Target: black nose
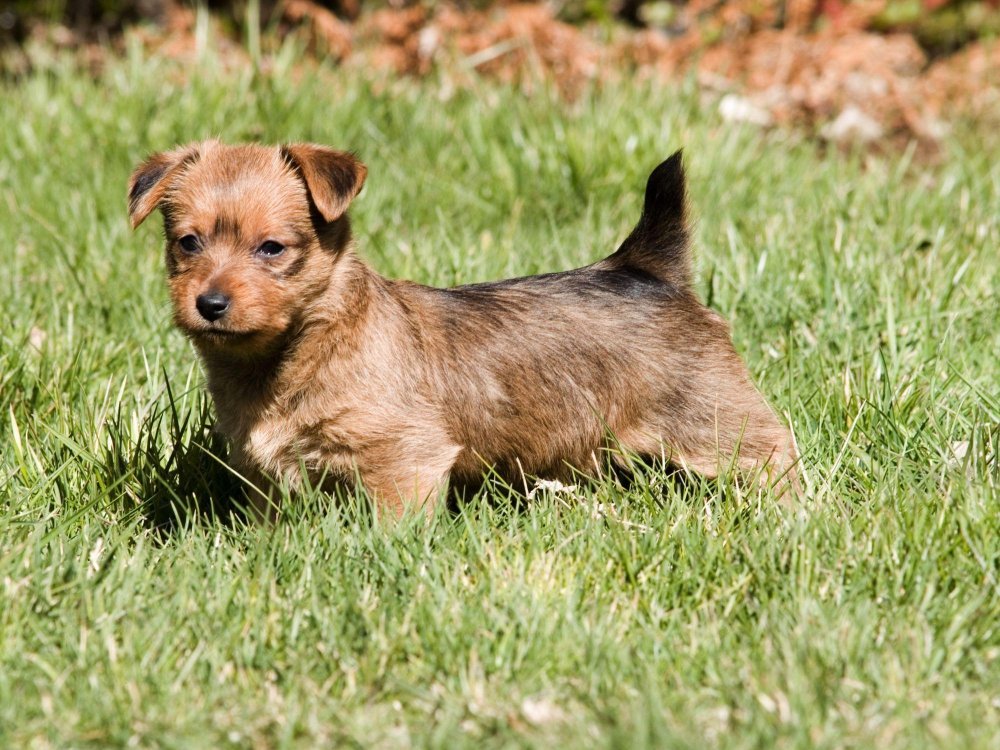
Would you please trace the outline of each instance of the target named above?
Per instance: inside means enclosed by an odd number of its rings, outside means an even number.
[[[211,292],[198,296],[196,300],[196,306],[202,317],[208,321],[215,321],[224,316],[230,305],[230,298],[223,293],[215,291]]]

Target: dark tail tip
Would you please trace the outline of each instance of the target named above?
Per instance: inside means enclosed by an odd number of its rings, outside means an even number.
[[[643,215],[646,220],[652,219],[657,223],[675,222],[683,219],[685,203],[685,179],[682,156],[682,150],[678,150],[655,168],[648,178],[645,195]]]
[[[690,260],[688,246],[688,235],[685,218],[685,179],[682,161],[682,151],[678,150],[654,169],[648,178],[642,215],[634,230],[614,254],[597,266],[610,268],[633,267],[680,288],[688,287],[690,280]]]

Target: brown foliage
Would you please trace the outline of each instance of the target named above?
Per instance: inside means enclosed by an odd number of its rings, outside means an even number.
[[[692,74],[706,90],[718,93],[723,117],[763,125],[797,125],[833,141],[871,141],[889,137],[934,142],[954,116],[1000,118],[997,41],[975,41],[952,56],[930,60],[912,32],[876,33],[874,27],[907,28],[905,23],[887,21],[891,0],[739,0],[720,3],[715,0],[694,0],[671,7],[671,16],[655,29],[566,24],[546,4],[524,3],[499,4],[480,11],[446,3],[378,8],[349,23],[330,10],[331,3],[303,0],[266,4],[281,33],[301,35],[314,56],[335,59],[365,75],[371,71],[417,76],[439,73],[454,88],[483,75],[518,87],[528,93],[549,84],[571,100],[589,85],[613,84],[624,77],[671,79]],[[147,45],[168,56],[184,58],[195,53],[195,13],[169,0],[157,3],[160,25],[136,31]],[[78,50],[82,62],[97,71],[109,50],[88,42],[70,28],[42,25],[33,32],[41,44]],[[223,64],[239,66],[251,63],[245,48],[216,29],[215,44]],[[342,14],[353,15],[359,6],[336,5]],[[640,18],[645,4],[631,6]],[[15,69],[27,67],[23,55]]]

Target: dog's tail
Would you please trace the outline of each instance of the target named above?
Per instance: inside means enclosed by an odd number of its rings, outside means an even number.
[[[616,269],[629,268],[639,270],[679,288],[686,288],[690,285],[691,269],[688,233],[685,216],[685,180],[680,149],[655,168],[648,178],[642,214],[636,227],[616,252],[596,265],[600,269]]]

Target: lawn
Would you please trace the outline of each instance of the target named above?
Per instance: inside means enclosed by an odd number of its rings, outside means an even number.
[[[95,79],[64,64],[0,85],[0,419],[0,747],[720,747],[999,747],[1000,737],[1000,139],[990,128],[959,123],[934,159],[915,149],[841,153],[795,133],[726,125],[694,86],[620,83],[566,103],[541,91],[528,98],[497,84],[453,92],[446,81],[364,80],[355,72],[293,70],[293,55],[280,56],[268,75],[222,71],[209,60],[185,68],[133,52]],[[125,183],[136,162],[151,151],[212,135],[228,140],[310,140],[355,150],[370,168],[367,188],[352,209],[360,253],[385,274],[445,285],[569,268],[608,255],[638,218],[645,175],[661,158],[684,146],[697,242],[698,291],[732,323],[735,342],[765,394],[792,422],[804,461],[805,495],[799,510],[784,510],[765,494],[648,470],[627,488],[610,481],[512,503],[501,489],[433,519],[374,526],[357,498],[303,497],[270,530],[248,526],[226,511],[231,485],[192,348],[171,326],[157,218],[131,234],[125,214]]]

